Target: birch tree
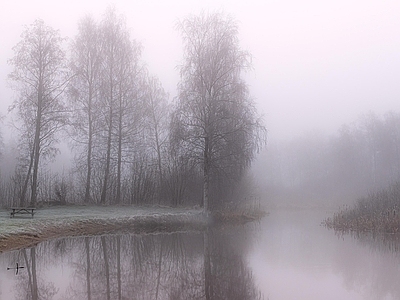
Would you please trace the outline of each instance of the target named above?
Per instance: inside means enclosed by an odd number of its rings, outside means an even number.
[[[62,47],[63,38],[60,37],[59,32],[48,26],[41,20],[36,20],[33,24],[27,27],[21,35],[21,41],[13,48],[15,55],[9,62],[14,68],[8,77],[13,81],[13,86],[18,93],[18,97],[14,102],[11,109],[16,109],[20,122],[21,135],[24,139],[24,143],[29,149],[29,163],[20,199],[20,205],[24,205],[29,180],[31,180],[31,196],[30,205],[35,206],[37,198],[37,193],[39,162],[41,157],[45,158],[53,155],[57,152],[56,143],[58,142],[57,133],[65,123],[65,108],[62,98],[67,81],[66,72],[65,53]]]
[[[240,49],[236,22],[230,18],[218,13],[208,14],[203,13],[199,16],[191,16],[181,22],[177,26],[182,35],[184,50],[184,62],[180,67],[181,79],[179,85],[179,93],[174,114],[174,130],[175,138],[180,140],[183,148],[190,149],[201,168],[203,175],[203,207],[206,212],[211,209],[209,200],[210,182],[213,175],[230,176],[236,173],[240,174],[251,161],[257,148],[260,144],[260,134],[263,130],[256,113],[253,102],[249,96],[247,85],[241,76],[243,72],[251,67],[251,57],[249,53]]]
[[[99,27],[91,17],[86,17],[79,22],[78,33],[72,43],[71,50],[70,68],[75,75],[70,84],[69,92],[69,96],[72,108],[74,112],[71,117],[72,131],[71,135],[82,154],[86,170],[84,203],[88,203],[91,199],[91,195],[92,173],[96,135],[99,131],[100,122],[99,111],[100,70],[101,66],[101,44],[99,31]],[[79,159],[80,164],[83,159]]]
[[[118,78],[117,112],[116,121],[117,121],[115,134],[117,147],[117,156],[116,192],[115,203],[121,203],[121,192],[122,178],[124,171],[124,159],[128,160],[127,158],[132,157],[132,151],[135,147],[134,137],[140,130],[143,117],[143,96],[141,72],[141,67],[139,62],[140,54],[140,46],[129,38],[129,35],[125,35],[120,41],[119,54],[120,63],[117,76]]]
[[[123,171],[123,159],[126,152],[132,151],[132,140],[137,130],[140,113],[139,112],[140,103],[141,67],[139,63],[140,53],[140,47],[135,41],[131,40],[130,35],[122,18],[118,18],[114,10],[108,10],[101,25],[102,51],[102,67],[101,94],[105,133],[104,135],[106,148],[105,153],[105,166],[100,203],[105,204],[108,189],[113,167],[116,168],[116,189],[115,202],[119,203],[121,196],[121,179]]]
[[[165,155],[169,134],[168,129],[168,125],[170,114],[169,106],[167,101],[168,95],[164,90],[159,80],[155,77],[149,77],[147,81],[146,101],[147,111],[147,120],[146,124],[149,140],[149,146],[155,154],[158,174],[160,192],[164,182],[163,169],[163,158]]]

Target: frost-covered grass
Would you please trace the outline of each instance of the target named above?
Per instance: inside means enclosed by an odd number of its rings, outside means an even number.
[[[113,206],[58,206],[53,207],[37,209],[33,218],[28,214],[21,215],[17,214],[15,218],[10,218],[10,210],[0,210],[0,252],[14,248],[24,246],[24,239],[29,244],[46,239],[62,236],[74,235],[97,234],[108,230],[120,230],[128,227],[136,231],[157,230],[168,229],[168,225],[174,228],[182,227],[186,225],[199,226],[206,224],[207,220],[201,209],[153,207]]]
[[[0,235],[5,235],[27,231],[32,227],[37,227],[37,225],[53,224],[57,224],[69,223],[73,221],[77,221],[104,220],[104,221],[133,219],[146,216],[160,217],[167,216],[192,216],[202,214],[202,209],[173,208],[155,207],[111,206],[59,206],[53,207],[37,209],[33,218],[28,214],[17,214],[14,218],[10,218],[10,210],[0,209]]]
[[[166,232],[186,230],[203,230],[207,225],[232,224],[242,224],[254,221],[263,217],[265,213],[261,211],[239,210],[226,210],[215,212],[211,214],[205,214],[201,208],[191,208],[145,207],[123,206],[57,206],[37,209],[33,218],[28,214],[17,215],[13,218],[9,218],[11,210],[0,210],[0,252],[29,246],[44,240],[61,237],[83,235],[91,235],[119,231],[126,231],[132,233],[145,233]]]

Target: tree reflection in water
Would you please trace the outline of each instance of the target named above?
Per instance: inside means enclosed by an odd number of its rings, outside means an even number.
[[[37,266],[38,255],[36,252],[37,249],[34,247],[29,249],[23,249],[19,251],[11,252],[11,256],[7,261],[19,262],[23,262],[24,266],[24,271],[19,273],[15,279],[15,283],[16,299],[36,300],[43,299],[52,299],[57,294],[57,290],[53,283],[45,280],[41,280],[38,275],[39,275],[43,266]]]
[[[11,252],[9,261],[24,260],[27,272],[19,276],[15,276],[15,289],[19,291],[16,299],[52,299],[56,297],[64,299],[211,299],[236,299],[241,300],[262,298],[254,284],[252,275],[243,258],[246,247],[245,235],[235,230],[235,235],[210,229],[202,233],[181,233],[150,235],[110,235],[65,239],[41,243],[35,248]],[[58,277],[53,275],[67,269],[71,272],[67,278]]]

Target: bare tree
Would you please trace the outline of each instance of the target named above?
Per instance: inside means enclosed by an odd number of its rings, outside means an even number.
[[[159,80],[155,77],[149,77],[147,81],[146,103],[147,109],[147,116],[146,120],[147,134],[149,141],[149,147],[155,152],[157,166],[160,192],[164,183],[163,174],[163,158],[165,154],[169,135],[168,126],[170,111],[167,99],[168,95],[164,90]]]
[[[117,127],[115,132],[117,147],[117,163],[116,186],[116,194],[115,203],[121,203],[121,187],[123,171],[123,162],[124,158],[131,157],[132,148],[135,148],[135,142],[134,137],[141,129],[141,123],[143,119],[143,108],[142,83],[141,73],[142,69],[139,63],[140,51],[139,45],[129,39],[129,35],[126,35],[120,42],[120,67],[118,71],[118,96],[117,105]]]
[[[96,134],[99,130],[100,122],[98,105],[99,101],[101,54],[101,46],[98,26],[91,17],[86,17],[79,22],[78,34],[75,38],[72,44],[71,51],[70,67],[75,77],[70,83],[69,94],[70,101],[74,112],[71,117],[72,133],[71,135],[84,154],[86,172],[85,193],[84,200],[86,204],[91,200],[91,188],[93,161],[93,153]]]
[[[105,165],[100,202],[100,203],[105,204],[107,191],[109,182],[111,160],[112,140],[112,132],[114,124],[116,96],[116,87],[117,85],[115,77],[116,60],[115,53],[117,50],[117,34],[120,28],[120,24],[116,21],[115,11],[108,11],[101,27],[101,35],[103,47],[103,53],[102,58],[103,62],[102,69],[101,93],[102,103],[102,115],[104,119],[105,138],[106,150]]]
[[[122,18],[118,18],[114,10],[109,10],[106,14],[101,26],[102,48],[102,89],[101,93],[105,133],[104,135],[106,148],[105,153],[105,166],[101,196],[100,202],[104,204],[106,200],[107,191],[109,188],[109,182],[112,172],[112,167],[116,168],[116,192],[115,201],[119,203],[121,196],[121,180],[123,165],[123,158],[127,151],[132,151],[131,148],[132,139],[136,132],[138,124],[138,119],[142,114],[139,113],[140,101],[140,87],[142,83],[140,76],[142,69],[139,63],[140,53],[140,46],[135,42],[130,39],[129,33]],[[111,160],[116,156],[116,161]]]
[[[33,24],[26,28],[22,35],[22,40],[13,48],[15,55],[9,62],[15,69],[9,74],[9,78],[15,83],[14,88],[19,92],[19,96],[11,107],[17,109],[18,116],[22,124],[20,128],[25,145],[29,145],[29,165],[20,201],[21,206],[25,203],[25,198],[28,182],[32,172],[31,195],[30,205],[36,205],[39,162],[40,158],[54,155],[57,151],[55,145],[58,140],[56,134],[65,123],[65,108],[61,98],[67,82],[65,70],[65,53],[61,46],[63,40],[57,31],[48,26],[41,20],[36,20]]]
[[[178,28],[182,34],[184,45],[184,63],[180,67],[181,80],[179,86],[179,94],[173,118],[174,135],[180,142],[180,147],[189,148],[201,167],[203,175],[203,206],[205,211],[210,211],[209,200],[210,181],[213,174],[231,175],[235,172],[240,174],[251,161],[255,151],[260,144],[259,133],[263,133],[263,128],[260,124],[252,101],[249,96],[247,86],[240,74],[251,66],[249,53],[242,51],[239,47],[237,24],[230,18],[218,13],[189,17],[178,24]]]

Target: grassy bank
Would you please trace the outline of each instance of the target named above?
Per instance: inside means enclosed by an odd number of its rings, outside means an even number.
[[[10,218],[10,211],[0,210],[0,252],[27,247],[42,241],[59,237],[102,234],[107,232],[126,231],[133,233],[144,233],[167,232],[182,230],[202,230],[210,224],[223,222],[241,224],[261,218],[264,214],[252,212],[228,212],[209,215],[204,214],[202,209],[169,208],[159,207],[103,206],[61,206],[57,207],[39,209],[33,218],[27,215]]]
[[[398,233],[400,229],[400,209],[400,182],[391,185],[387,188],[370,194],[366,197],[359,199],[353,207],[345,207],[340,210],[331,218],[326,219],[323,224],[328,227],[340,231],[350,231],[394,233]]]
[[[212,219],[213,223],[217,225],[220,224],[243,224],[259,220],[269,214],[262,210],[229,210],[227,211],[217,211],[212,214]]]

